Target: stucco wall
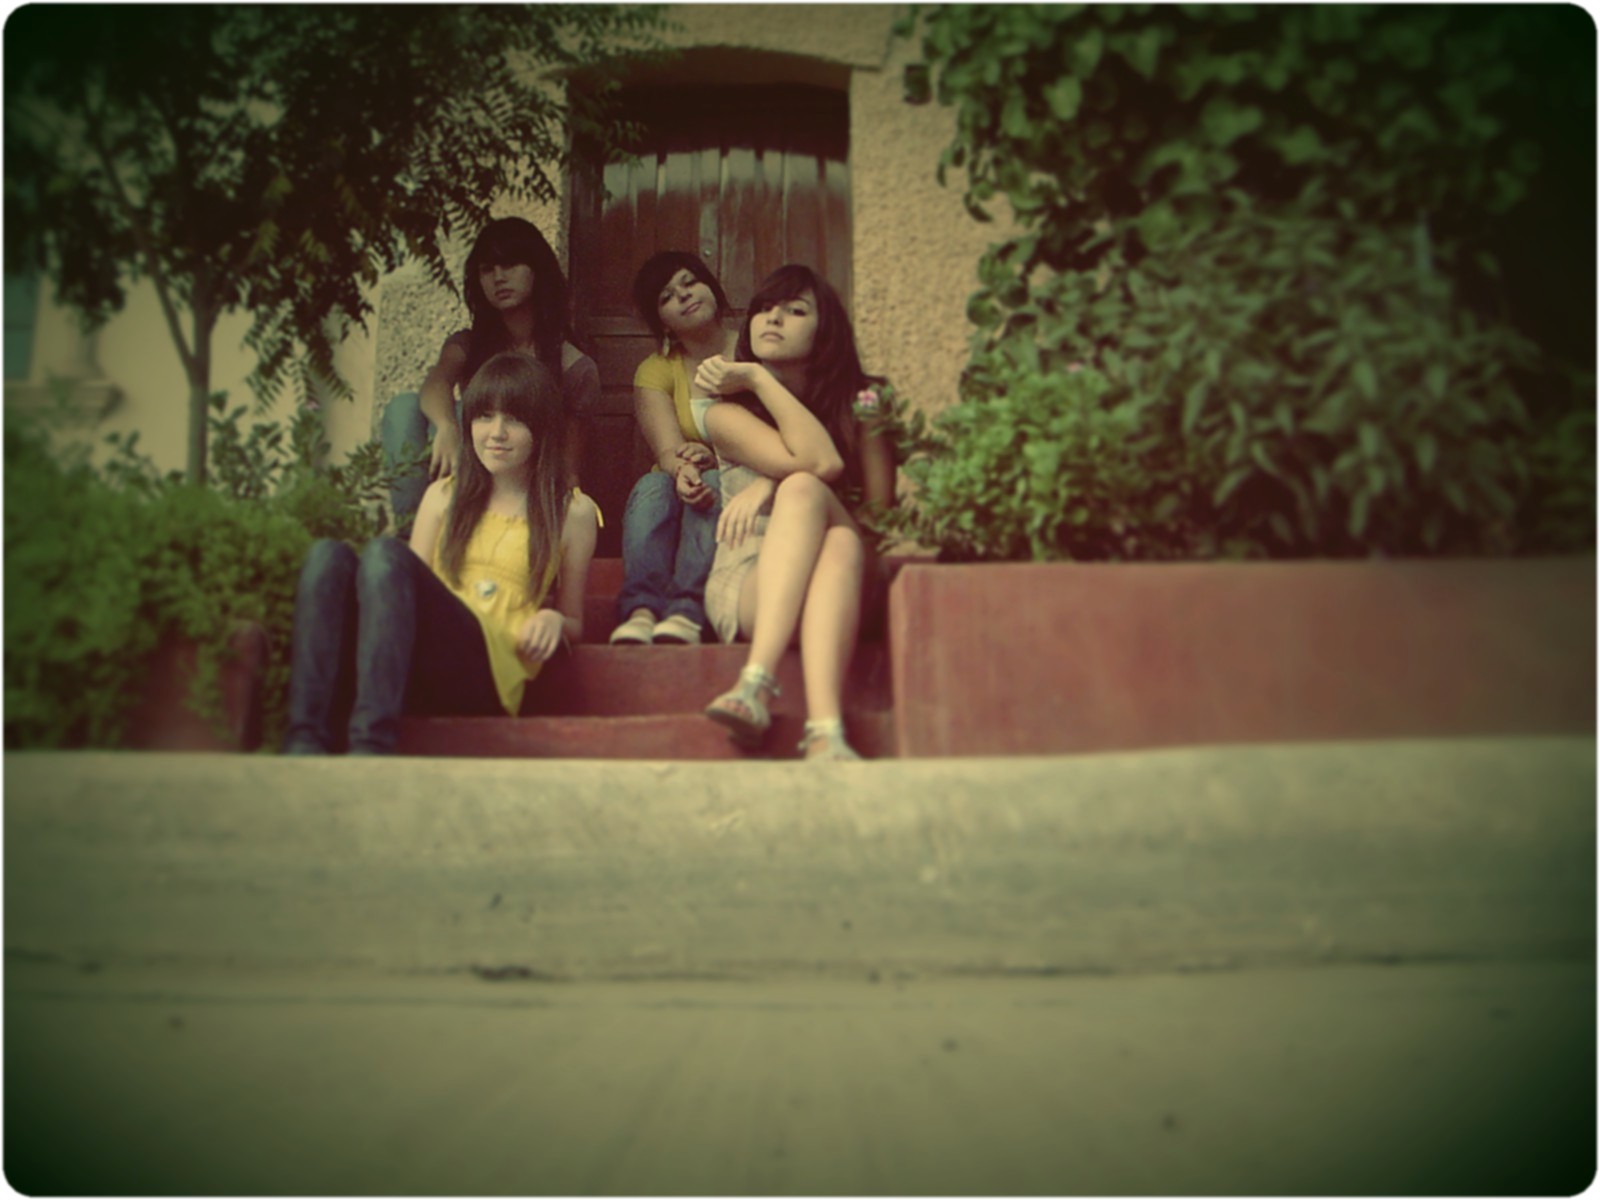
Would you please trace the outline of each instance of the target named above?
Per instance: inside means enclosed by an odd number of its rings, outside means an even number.
[[[911,41],[893,38],[881,67],[853,71],[851,82],[851,175],[853,202],[855,324],[867,369],[887,375],[907,399],[932,410],[953,402],[971,331],[965,315],[967,300],[979,285],[975,265],[988,244],[1004,234],[970,219],[961,201],[960,172],[949,174],[950,185],[941,187],[935,177],[936,164],[955,129],[952,111],[935,105],[909,106],[903,99],[902,68],[914,55]]]

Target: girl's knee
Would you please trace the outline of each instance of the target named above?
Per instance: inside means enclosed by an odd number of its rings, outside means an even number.
[[[641,477],[631,490],[625,511],[632,511],[638,506],[648,504],[653,506],[671,502],[676,496],[674,477],[666,472],[650,471]]]
[[[817,476],[806,472],[797,472],[786,477],[778,483],[773,502],[775,507],[781,503],[787,507],[825,508],[832,493],[828,485]]]
[[[860,572],[864,568],[866,555],[864,543],[859,533],[849,526],[839,525],[828,530],[823,540],[819,558],[837,567]]]
[[[357,563],[355,552],[345,543],[336,539],[322,538],[314,542],[307,553],[302,573],[306,576],[316,576],[339,570],[353,570]]]
[[[409,568],[409,559],[414,559],[415,555],[407,544],[393,537],[383,536],[371,540],[362,550],[359,563],[359,577],[364,581],[391,578],[396,572]]]
[[[622,512],[622,519],[630,526],[644,521],[648,526],[666,520],[678,500],[677,484],[672,476],[661,470],[652,470],[641,476],[631,492],[627,494],[627,507]]]

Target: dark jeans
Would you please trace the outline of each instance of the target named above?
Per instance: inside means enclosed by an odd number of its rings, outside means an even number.
[[[334,753],[347,747],[351,754],[384,754],[394,752],[402,713],[429,715],[500,715],[504,712],[491,670],[482,629],[473,613],[404,542],[383,536],[368,543],[359,557],[347,544],[324,538],[309,551],[298,585],[293,638],[288,730],[283,751],[289,754]]]
[[[714,469],[703,473],[703,480],[718,498],[707,510],[692,509],[677,497],[673,476],[652,470],[641,478],[631,492],[624,516],[622,539],[624,582],[618,598],[618,619],[623,620],[638,607],[648,609],[659,619],[678,613],[704,626],[704,588],[714,559],[716,526],[721,511],[720,472]]]
[[[387,463],[391,468],[430,448],[432,440],[432,425],[422,411],[419,393],[407,392],[395,396],[385,408],[380,420],[380,432]],[[430,481],[428,467],[425,462],[421,468],[395,481],[391,488],[390,499],[396,530],[403,533],[409,530],[422,497]]]

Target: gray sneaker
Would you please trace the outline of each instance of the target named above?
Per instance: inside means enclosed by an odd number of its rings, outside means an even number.
[[[672,614],[654,625],[653,638],[654,643],[697,645],[702,642],[702,625],[680,614]]]
[[[654,617],[648,610],[638,609],[632,614],[611,633],[609,640],[610,645],[639,644],[650,644],[656,625]]]

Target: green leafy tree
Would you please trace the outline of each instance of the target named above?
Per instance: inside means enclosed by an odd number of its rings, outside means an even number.
[[[951,5],[922,8],[902,32],[919,38],[923,58],[906,71],[908,100],[952,106],[958,128],[937,169],[965,171],[964,201],[977,221],[1003,203],[1017,230],[985,254],[968,314],[978,328],[957,407],[911,436],[909,473],[919,494],[901,529],[961,557],[1085,558],[1496,552],[1593,546],[1594,32],[1581,10],[1551,6]],[[1553,294],[1577,308],[1564,332],[1552,330]]]
[[[275,396],[287,376],[345,391],[333,368],[333,346],[371,311],[365,290],[408,258],[420,258],[441,284],[451,278],[440,246],[479,227],[498,196],[549,200],[575,142],[605,156],[613,146],[611,63],[651,47],[658,16],[650,7],[590,5],[35,6],[11,14],[5,36],[5,229],[8,263],[34,263],[53,275],[59,297],[97,323],[122,306],[130,279],[151,281],[189,383],[188,475],[203,479],[214,328],[221,314],[243,308],[254,318],[246,340],[260,360],[251,384],[265,401]],[[564,90],[555,77],[583,71],[586,86]]]

